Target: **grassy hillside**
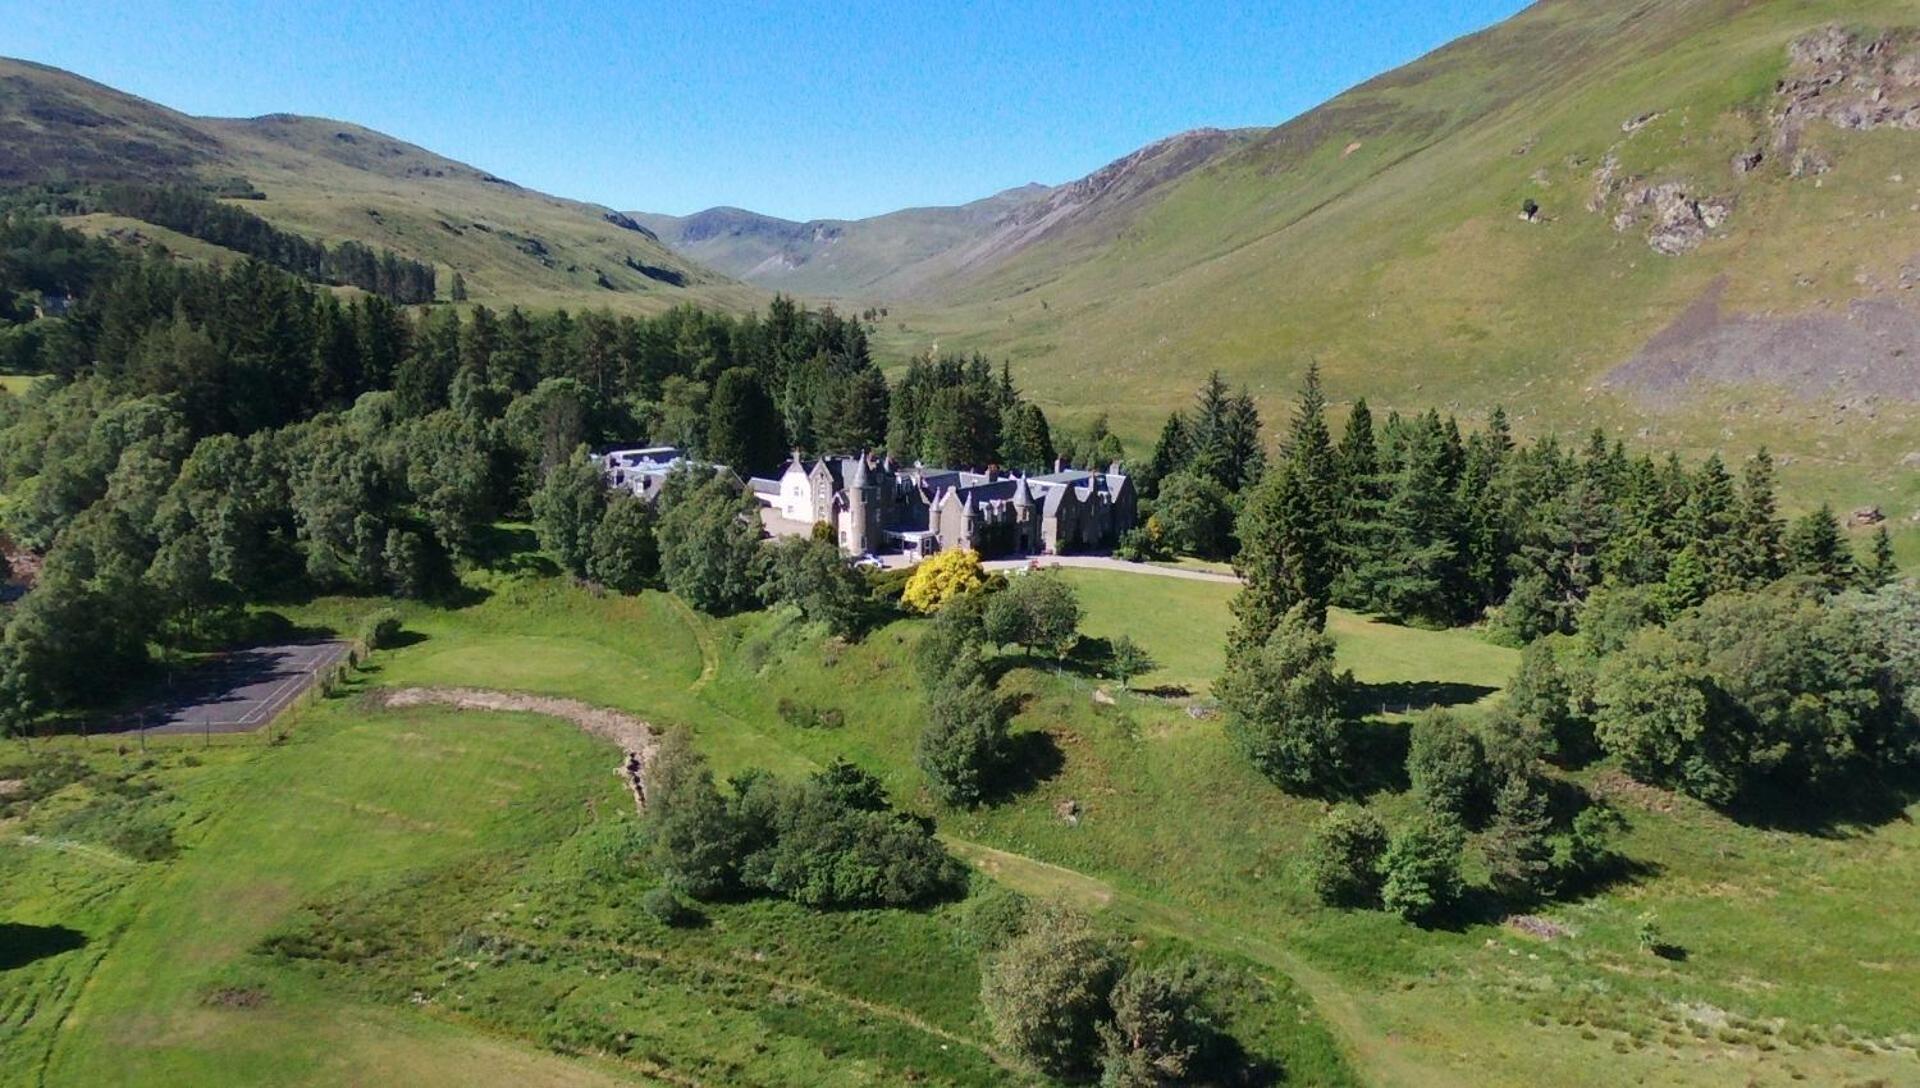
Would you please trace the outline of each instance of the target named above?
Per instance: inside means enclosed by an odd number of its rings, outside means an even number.
[[[1920,447],[1920,323],[1911,316],[1920,245],[1920,133],[1896,124],[1860,131],[1810,119],[1783,145],[1776,81],[1794,74],[1789,45],[1828,23],[1872,30],[1920,24],[1911,5],[1890,0],[1599,2],[1548,1],[1499,26],[1365,84],[1196,172],[1120,216],[1089,220],[1049,236],[980,275],[944,283],[938,302],[895,305],[884,343],[899,353],[935,343],[1012,356],[1030,387],[1058,410],[1113,412],[1115,425],[1142,445],[1210,368],[1251,386],[1274,417],[1309,358],[1318,359],[1335,399],[1366,395],[1375,409],[1436,406],[1474,416],[1503,401],[1526,430],[1602,427],[1633,444],[1742,450],[1763,441],[1787,458],[1790,487],[1845,503],[1880,501],[1901,516],[1920,508],[1920,474],[1899,462]],[[1644,188],[1672,181],[1715,220],[1690,252],[1667,256],[1649,244],[1660,216]],[[1667,340],[1682,367],[1678,383],[1621,367],[1690,310]],[[1907,75],[1887,80],[1887,102],[1904,106],[1914,93]],[[1758,167],[1742,174],[1733,162],[1752,148],[1764,152]],[[1542,208],[1534,222],[1520,216],[1526,198]]]
[[[764,296],[671,252],[646,230],[603,207],[549,196],[359,126],[320,118],[279,115],[248,119],[197,119],[42,64],[0,58],[0,185],[110,180],[219,184],[242,178],[266,197],[241,204],[280,227],[329,243],[352,239],[439,266],[443,298],[456,271],[463,275],[475,302],[590,306],[650,312],[688,301],[730,308],[752,306]]]
[[[927,910],[820,914],[769,901],[713,905],[705,928],[667,931],[634,908],[651,877],[627,865],[633,820],[606,750],[553,718],[375,707],[357,689],[297,713],[282,744],[80,747],[100,775],[57,794],[52,814],[0,826],[0,868],[28,961],[0,968],[0,1079],[55,1084],[323,1084],[406,1077],[427,1084],[511,1077],[527,1084],[1022,1083],[995,1062],[978,996],[971,900]],[[1915,900],[1904,892],[1920,840],[1906,821],[1818,837],[1740,827],[1697,805],[1594,768],[1580,780],[1627,810],[1632,877],[1588,897],[1536,909],[1552,937],[1532,936],[1489,915],[1454,930],[1418,930],[1381,913],[1327,911],[1314,903],[1297,862],[1320,803],[1283,796],[1232,753],[1216,719],[1193,719],[1177,704],[1123,694],[1097,703],[1084,675],[1013,661],[1004,685],[1023,701],[1015,728],[1043,737],[1059,764],[1016,800],[971,814],[940,811],[925,797],[912,750],[923,712],[905,660],[922,624],[900,621],[852,645],[822,639],[781,612],[710,621],[667,597],[604,598],[549,578],[523,557],[474,579],[476,604],[407,610],[411,645],[379,655],[355,687],[428,683],[497,686],[576,697],[691,726],[723,775],[752,765],[797,774],[844,755],[882,778],[897,802],[937,814],[948,845],[999,884],[1092,908],[1154,956],[1204,951],[1255,981],[1236,1003],[1234,1031],[1258,1052],[1286,1057],[1289,1083],[1403,1085],[1907,1083],[1919,1070],[1908,1007]],[[1515,657],[1468,632],[1414,632],[1336,613],[1340,659],[1386,700],[1494,698]],[[1076,571],[1091,633],[1130,632],[1164,662],[1160,683],[1204,679],[1227,623],[1224,586]],[[170,819],[182,850],[173,860],[140,862],[93,838],[100,824],[57,820],[102,798]],[[1658,960],[1637,948],[1637,919],[1651,910],[1685,959]],[[294,610],[302,621],[349,624],[377,602],[329,599]],[[841,728],[801,727],[780,714],[781,701],[844,711]],[[1389,789],[1368,802],[1397,821],[1414,802]],[[1142,623],[1143,611],[1181,616],[1177,625]]]

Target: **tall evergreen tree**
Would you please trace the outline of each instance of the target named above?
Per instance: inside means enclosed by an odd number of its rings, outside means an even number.
[[[1246,499],[1237,530],[1242,546],[1235,565],[1245,584],[1232,605],[1238,623],[1230,642],[1230,654],[1262,646],[1282,616],[1299,604],[1316,629],[1323,628],[1338,562],[1336,551],[1338,469],[1324,415],[1325,400],[1319,386],[1317,367],[1310,367],[1292,423],[1284,461],[1270,468]]]
[[[1891,584],[1899,578],[1899,569],[1888,528],[1883,524],[1876,528],[1870,543],[1870,552],[1868,560],[1860,566],[1860,583],[1864,588],[1874,589]],[[1915,695],[1920,698],[1920,691]]]
[[[732,467],[740,476],[771,471],[781,462],[785,445],[782,426],[774,405],[754,372],[746,368],[733,368],[721,374],[709,401],[704,455],[709,460]]]
[[[1784,524],[1778,515],[1774,491],[1774,462],[1764,445],[1757,451],[1744,467],[1738,517],[1741,549],[1739,567],[1742,585],[1752,587],[1772,581],[1782,573]]]
[[[1461,583],[1459,557],[1454,532],[1457,516],[1447,478],[1448,448],[1445,434],[1436,417],[1427,417],[1410,429],[1404,460],[1393,479],[1380,524],[1381,541],[1370,566],[1356,573],[1372,606],[1394,618],[1450,619],[1459,611],[1456,594]]]
[[[1684,531],[1707,574],[1711,592],[1721,592],[1742,585],[1747,547],[1740,529],[1741,511],[1734,484],[1719,455],[1715,453],[1709,456],[1692,478],[1685,513]]]
[[[1186,419],[1182,413],[1176,411],[1170,414],[1164,423],[1141,481],[1141,491],[1148,496],[1156,494],[1160,484],[1186,467],[1192,458],[1192,447]]]
[[[1795,520],[1786,537],[1784,544],[1788,569],[1793,573],[1810,577],[1831,592],[1835,592],[1856,580],[1855,564],[1851,551],[1831,506],[1824,503],[1820,508]]]

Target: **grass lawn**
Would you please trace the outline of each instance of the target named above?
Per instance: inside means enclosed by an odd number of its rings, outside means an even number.
[[[1292,1083],[1411,1085],[1908,1083],[1920,1078],[1911,1008],[1920,832],[1908,821],[1812,836],[1737,826],[1706,808],[1628,783],[1603,765],[1580,776],[1628,812],[1634,879],[1582,899],[1532,908],[1565,932],[1546,941],[1484,919],[1426,931],[1374,912],[1330,912],[1313,903],[1297,859],[1324,802],[1285,796],[1250,770],[1211,721],[1157,698],[1095,702],[1088,679],[999,659],[1032,777],[1009,799],[972,813],[943,810],[926,796],[912,753],[924,711],[907,659],[923,621],[899,620],[852,644],[822,638],[786,613],[701,618],[667,596],[598,597],[522,568],[476,574],[471,604],[403,609],[412,644],[377,655],[360,684],[478,684],[568,695],[691,726],[723,775],[753,765],[796,774],[844,755],[880,776],[899,803],[936,817],[949,847],[1003,885],[1096,908],[1155,956],[1206,952],[1256,980],[1235,1033],[1287,1061]],[[713,906],[706,929],[665,932],[633,908],[649,877],[629,869],[631,821],[606,751],[552,720],[423,709],[389,713],[344,696],[299,713],[286,745],[162,751],[146,775],[164,784],[183,852],[173,861],[138,863],[86,846],[33,840],[30,827],[0,827],[9,922],[73,926],[86,943],[0,973],[1,1080],[83,1083],[336,1083],[405,1077],[417,1084],[510,1077],[533,1085],[641,1081],[762,1084],[1017,1082],[988,1053],[966,902],[926,911],[815,914],[770,901]],[[1204,684],[1216,670],[1231,585],[1073,570],[1093,636],[1131,633],[1163,662],[1150,683]],[[1466,632],[1420,632],[1334,615],[1342,661],[1373,689],[1470,702],[1505,682],[1515,656]],[[289,610],[293,619],[348,628],[373,602],[329,599]],[[1648,911],[1687,958],[1662,961],[1639,950],[1635,929]],[[1365,800],[1393,823],[1409,815],[1410,799],[1388,790]],[[307,951],[290,959],[261,952],[265,940]],[[842,711],[838,728],[795,709]]]
[[[1059,573],[1077,588],[1086,614],[1083,629],[1088,636],[1110,639],[1127,634],[1147,649],[1161,666],[1132,683],[1137,688],[1178,687],[1203,696],[1224,668],[1224,636],[1233,622],[1228,606],[1238,587],[1229,584],[1065,567]],[[1414,687],[1424,684],[1465,684],[1490,691],[1504,686],[1518,664],[1518,653],[1492,644],[1467,631],[1432,631],[1374,622],[1337,608],[1330,614],[1329,627],[1337,642],[1339,659],[1363,684]],[[1405,703],[1404,692],[1386,691],[1381,700]]]
[[[30,374],[0,374],[0,389],[4,389],[8,393],[15,396],[22,396],[43,379],[44,375]]]

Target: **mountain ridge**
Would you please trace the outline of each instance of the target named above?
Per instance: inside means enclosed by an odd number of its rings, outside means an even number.
[[[731,308],[756,306],[766,295],[673,252],[637,222],[608,206],[546,194],[357,123],[281,112],[251,117],[195,117],[65,70],[27,60],[0,57],[0,185],[56,185],[104,183],[177,184],[218,189],[241,183],[255,195],[241,205],[278,227],[328,243],[352,240],[440,266],[443,292],[458,272],[471,299],[497,304],[600,305],[646,313],[688,302]],[[124,230],[124,225],[89,217],[75,226]]]
[[[953,279],[999,261],[1069,223],[1146,196],[1264,131],[1201,127],[1156,140],[1080,178],[1056,186],[1030,182],[960,205],[915,206],[865,218],[792,220],[722,205],[684,216],[629,211],[673,249],[728,274],[768,288],[824,297],[886,302],[930,293]]]

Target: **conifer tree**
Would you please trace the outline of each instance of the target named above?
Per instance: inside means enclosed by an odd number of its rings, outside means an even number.
[[[1823,504],[1820,508],[1795,520],[1786,537],[1784,544],[1788,569],[1793,573],[1810,577],[1830,592],[1836,592],[1855,580],[1855,564],[1851,551],[1830,504]]]
[[[1186,420],[1181,412],[1170,413],[1164,424],[1141,482],[1143,494],[1150,496],[1156,494],[1161,483],[1186,468],[1192,457],[1192,448]]]
[[[1864,588],[1873,589],[1888,585],[1899,578],[1899,569],[1887,527],[1883,524],[1877,527],[1870,543],[1870,553],[1868,561],[1860,566],[1860,582]]]
[[[1436,417],[1420,420],[1410,431],[1404,461],[1394,478],[1381,521],[1381,541],[1371,564],[1356,573],[1372,606],[1395,618],[1448,619],[1457,612],[1456,593],[1460,583],[1458,555],[1453,533],[1457,518],[1446,476],[1447,442]]]
[[[1685,531],[1707,576],[1710,592],[1715,593],[1734,588],[1742,583],[1746,543],[1740,531],[1740,508],[1733,481],[1719,455],[1715,453],[1709,456],[1692,478],[1685,513]]]
[[[1743,475],[1738,517],[1741,549],[1740,573],[1742,584],[1751,587],[1772,581],[1782,573],[1783,523],[1778,516],[1774,492],[1774,463],[1767,449],[1763,445],[1747,463]]]
[[[779,463],[784,445],[782,425],[774,406],[752,370],[735,367],[721,374],[709,401],[705,456],[713,462],[730,466],[740,475],[772,470]]]
[[[1355,571],[1371,568],[1382,534],[1380,525],[1385,505],[1386,479],[1382,476],[1369,407],[1363,397],[1354,403],[1335,454],[1338,476],[1339,515],[1336,542],[1339,569],[1332,592],[1333,600],[1348,607],[1365,608],[1367,599],[1365,587],[1354,578]]]
[[[1324,397],[1319,387],[1317,367],[1310,367],[1292,425],[1284,461],[1270,469],[1245,500],[1237,532],[1242,546],[1235,565],[1245,584],[1232,605],[1238,622],[1230,643],[1230,653],[1260,646],[1287,610],[1301,604],[1315,629],[1323,629],[1336,569],[1337,466],[1324,415]]]

